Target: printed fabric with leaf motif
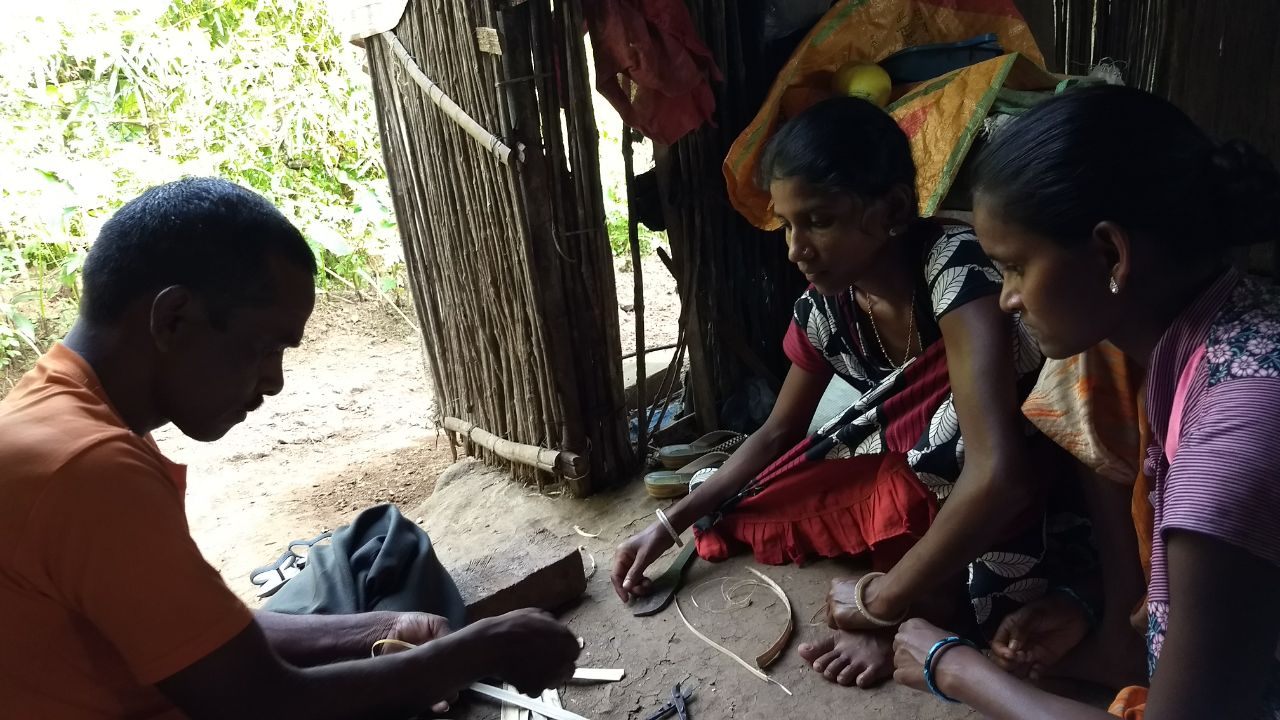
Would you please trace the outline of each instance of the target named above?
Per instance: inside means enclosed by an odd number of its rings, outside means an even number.
[[[793,333],[800,331],[815,354],[861,394],[856,402],[818,431],[808,455],[813,459],[897,452],[907,453],[909,466],[941,500],[948,496],[963,467],[963,440],[947,374],[946,355],[939,321],[949,312],[968,303],[1001,292],[1001,274],[983,252],[971,228],[949,223],[923,250],[919,286],[916,292],[916,314],[923,352],[897,370],[886,364],[876,348],[876,340],[857,319],[866,312],[845,292],[830,298],[811,287],[795,304]],[[1019,379],[1020,399],[1028,393],[1044,360],[1038,346],[1015,317],[1012,350]]]

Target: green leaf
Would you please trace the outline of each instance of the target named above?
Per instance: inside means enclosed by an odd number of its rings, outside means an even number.
[[[323,224],[315,224],[308,228],[310,239],[332,254],[338,257],[344,257],[352,254],[353,250],[348,241],[331,228]]]
[[[35,325],[26,317],[17,313],[10,314],[10,319],[17,333],[29,342],[34,344],[36,337]]]

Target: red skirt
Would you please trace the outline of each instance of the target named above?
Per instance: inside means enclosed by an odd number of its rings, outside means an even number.
[[[870,554],[874,570],[889,569],[927,530],[939,509],[936,498],[907,464],[904,454],[894,453],[815,461],[804,458],[811,441],[805,440],[764,471],[756,482],[757,493],[744,498],[709,530],[695,532],[698,554],[705,559],[718,562],[749,546],[759,563],[777,565],[793,562],[800,565],[815,558]]]

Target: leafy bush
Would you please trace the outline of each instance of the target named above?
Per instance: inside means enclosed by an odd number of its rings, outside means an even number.
[[[399,293],[403,266],[383,164],[369,83],[361,69],[362,52],[341,40],[326,15],[323,0],[171,0],[139,8],[138,0],[37,5],[2,9],[7,29],[0,46],[0,162],[6,171],[0,174],[0,368],[25,347],[37,351],[38,338],[61,332],[78,299],[78,273],[86,251],[101,224],[115,208],[148,187],[183,176],[209,175],[227,178],[262,192],[298,224],[315,249],[322,268],[316,282]]]

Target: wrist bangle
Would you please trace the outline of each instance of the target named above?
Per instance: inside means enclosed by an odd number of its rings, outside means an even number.
[[[886,575],[882,572],[870,572],[863,575],[857,582],[854,589],[854,602],[856,610],[873,625],[880,627],[886,627],[898,625],[905,619],[909,611],[904,611],[898,618],[887,620],[873,615],[865,605],[865,589],[873,579]]]
[[[680,535],[674,528],[672,524],[662,509],[656,509],[656,515],[660,523],[670,535],[677,547],[683,548],[685,543],[681,540]]]
[[[956,645],[965,645],[976,650],[976,645],[969,640],[956,636],[950,636],[940,640],[933,645],[926,655],[923,666],[923,672],[926,685],[930,692],[941,700],[951,703],[958,703],[959,701],[947,695],[941,691],[936,682],[936,677],[933,669],[940,655],[947,649]]]

